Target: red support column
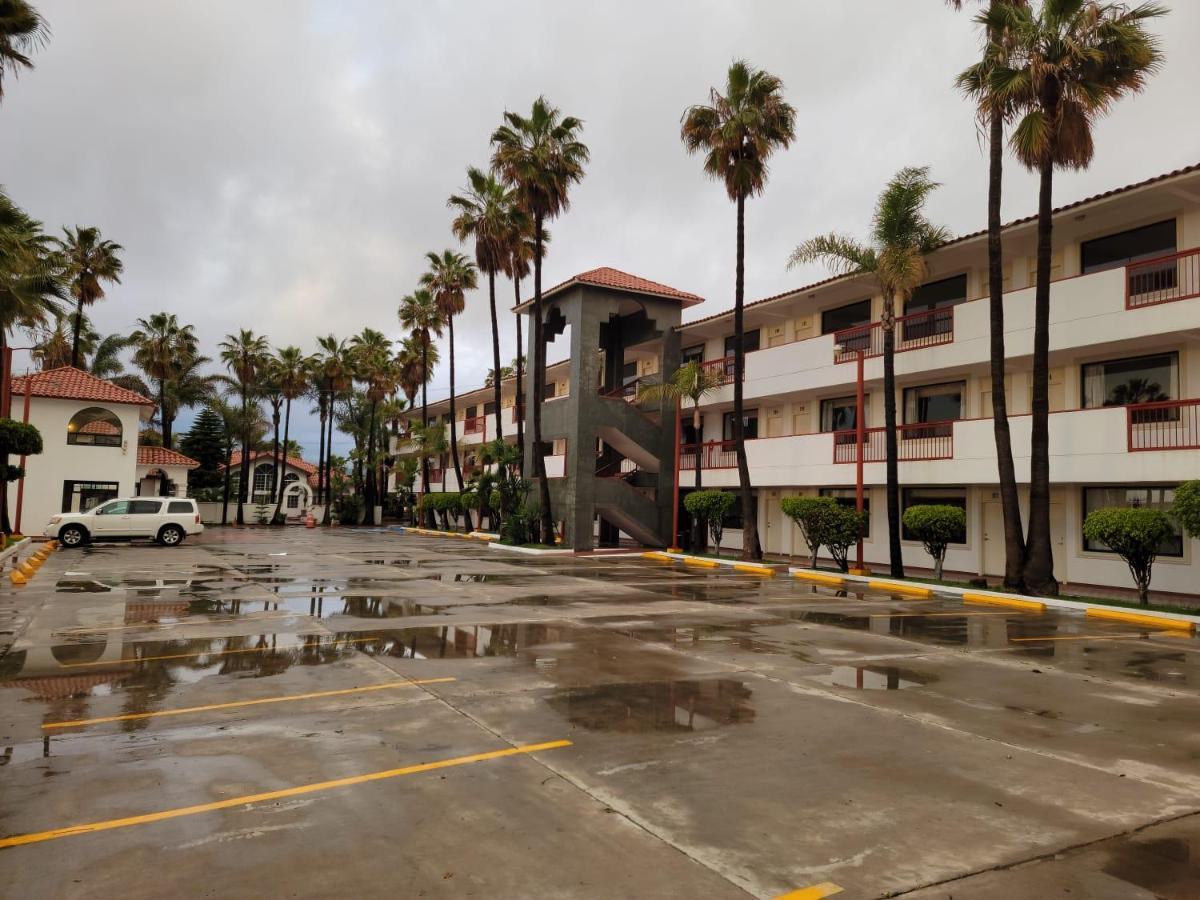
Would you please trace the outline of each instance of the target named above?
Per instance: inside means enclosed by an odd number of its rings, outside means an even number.
[[[856,510],[861,514],[864,508],[864,442],[865,434],[864,411],[865,402],[864,391],[864,351],[860,349],[857,353],[856,427]],[[863,540],[861,533],[857,542],[856,567],[861,573],[864,568],[864,559]]]
[[[681,400],[677,397],[675,414],[674,462],[673,506],[672,513],[672,533],[668,549],[679,549],[674,547],[679,535],[679,504],[681,473],[680,469],[681,457]],[[697,465],[701,464],[697,459]]]

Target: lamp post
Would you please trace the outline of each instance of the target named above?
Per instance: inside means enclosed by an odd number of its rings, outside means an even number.
[[[864,414],[865,398],[864,377],[865,349],[861,347],[851,347],[848,342],[836,345],[839,354],[855,353],[857,374],[856,380],[855,431],[856,460],[855,510],[861,515],[864,510],[864,479],[865,427]],[[861,530],[857,542],[855,574],[865,574],[863,539]]]

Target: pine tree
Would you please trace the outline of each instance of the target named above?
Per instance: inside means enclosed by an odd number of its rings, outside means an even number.
[[[224,427],[221,417],[209,407],[205,407],[194,420],[191,428],[180,440],[180,451],[200,463],[199,468],[190,471],[188,481],[191,488],[213,488],[221,485],[223,476],[221,468],[224,462],[225,449]]]

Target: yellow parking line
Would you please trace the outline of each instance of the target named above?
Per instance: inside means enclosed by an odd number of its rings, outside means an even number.
[[[824,882],[776,896],[773,900],[821,900],[844,891],[841,887],[831,882]]]
[[[1009,638],[1010,642],[1066,641],[1071,640],[1109,640],[1133,638],[1140,638],[1150,633],[1144,631],[1135,633],[1110,635],[1080,635],[1036,637],[1019,637]]]
[[[148,661],[190,658],[209,656],[232,655],[246,653],[297,650],[305,649],[304,643],[282,647],[258,647],[227,650],[135,657],[89,662],[59,664],[64,668],[104,666],[125,663],[136,663]],[[386,634],[375,636],[331,641],[327,644],[318,646],[327,647],[337,644],[354,644],[386,639]],[[316,637],[333,637],[327,634],[296,634],[297,638]],[[85,643],[78,646],[86,646]]]
[[[157,711],[144,713],[130,714],[48,723],[42,725],[42,729],[52,729],[84,726],[117,721],[125,721],[187,714],[206,711],[348,695],[401,687],[406,687],[455,681],[454,676],[418,680],[390,682],[353,688],[263,698]]]
[[[881,613],[869,614],[871,618],[917,617],[923,618],[938,617],[959,617],[998,616],[1011,617],[1015,613],[995,611],[997,612],[935,612],[931,613],[923,612]]]
[[[63,828],[8,837],[0,840],[0,849],[58,839],[66,837],[151,823],[213,811],[269,801],[419,773],[523,754],[527,754],[571,746],[570,740],[557,740],[424,763],[272,791],[230,798],[214,802],[172,809],[146,814],[70,826]]]

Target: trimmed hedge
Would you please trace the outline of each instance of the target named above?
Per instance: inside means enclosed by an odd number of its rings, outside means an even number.
[[[1172,509],[1172,514],[1188,535],[1194,538],[1200,538],[1200,480],[1191,480],[1180,485],[1175,491],[1175,497]]]
[[[941,580],[943,563],[948,544],[965,540],[966,522],[965,512],[960,507],[942,504],[910,506],[904,513],[902,518],[903,526],[921,542],[934,561],[934,580]]]
[[[1176,533],[1169,518],[1162,510],[1139,507],[1105,507],[1089,513],[1083,525],[1083,535],[1089,541],[1103,543],[1125,560],[1137,587],[1140,604],[1149,605],[1148,593],[1153,565],[1162,543]]]
[[[701,490],[688,493],[684,500],[684,506],[688,513],[699,521],[706,523],[716,545],[719,555],[724,519],[732,509],[737,501],[737,496],[730,492],[715,490]]]

